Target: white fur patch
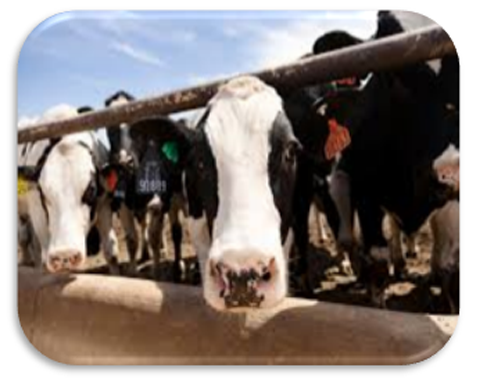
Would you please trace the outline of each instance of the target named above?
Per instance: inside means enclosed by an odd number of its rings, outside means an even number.
[[[216,163],[218,175],[218,187],[219,205],[218,212],[214,225],[212,252],[215,255],[228,249],[239,250],[251,247],[270,254],[282,254],[279,231],[280,217],[274,202],[269,182],[268,165],[268,157],[271,149],[269,139],[270,130],[279,111],[282,111],[282,102],[274,89],[255,78],[245,77],[231,81],[210,102],[212,109],[205,126],[206,132]]]
[[[436,158],[433,164],[433,168],[437,174],[439,181],[446,184],[450,185],[456,189],[459,189],[460,185],[460,175],[459,171],[460,163],[460,152],[454,145],[450,144],[440,156]]]

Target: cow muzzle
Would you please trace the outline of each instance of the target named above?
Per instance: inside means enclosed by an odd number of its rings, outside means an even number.
[[[79,251],[73,250],[64,250],[58,251],[52,253],[47,256],[46,267],[49,272],[54,273],[60,273],[74,271],[79,269],[84,262],[84,256]]]
[[[244,264],[236,264],[224,258],[232,256],[224,256],[218,261],[210,260],[209,267],[209,276],[211,285],[216,288],[215,299],[211,305],[220,307],[223,310],[231,310],[237,308],[260,308],[264,305],[274,305],[276,293],[272,293],[275,289],[275,284],[280,284],[277,275],[278,272],[275,258],[266,256],[261,258],[253,256],[246,260]]]

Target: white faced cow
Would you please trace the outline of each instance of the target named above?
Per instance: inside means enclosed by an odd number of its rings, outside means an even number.
[[[19,237],[28,240],[34,238],[40,248],[42,261],[48,271],[54,273],[79,270],[83,266],[87,253],[87,237],[101,239],[102,248],[112,273],[118,273],[117,258],[118,249],[116,236],[112,228],[112,215],[108,198],[98,175],[108,158],[107,150],[93,133],[78,133],[61,138],[30,143],[19,147],[18,167],[19,185],[19,215]],[[46,113],[44,120],[54,120],[68,118],[77,115],[77,110],[66,106]],[[21,248],[30,248],[30,243],[20,242]],[[89,234],[90,229],[98,229],[99,235]]]
[[[240,77],[225,83],[210,101],[195,130],[176,124],[173,130],[154,129],[144,133],[169,135],[178,143],[184,167],[184,187],[187,194],[191,237],[199,257],[205,301],[216,310],[229,311],[272,307],[282,301],[287,293],[287,261],[290,238],[291,209],[295,178],[296,158],[300,145],[294,135],[290,123],[283,110],[282,100],[274,90],[255,77]]]

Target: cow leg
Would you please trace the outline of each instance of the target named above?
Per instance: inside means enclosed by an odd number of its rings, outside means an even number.
[[[141,235],[141,248],[140,253],[141,251],[140,263],[144,263],[150,260],[150,255],[148,247],[147,226],[147,215],[145,210],[143,213],[139,213],[137,217],[137,220],[139,223]]]
[[[25,217],[18,217],[18,241],[22,254],[21,265],[33,266],[35,269],[42,270],[42,258],[40,245],[30,220],[27,216]]]
[[[129,265],[128,274],[131,276],[135,276],[137,272],[136,261],[138,246],[138,237],[136,228],[135,223],[135,218],[133,212],[127,208],[124,203],[120,209],[119,213],[122,226],[124,230],[127,249],[129,256]]]
[[[308,259],[309,229],[309,213],[313,196],[313,186],[311,173],[304,171],[302,167],[297,174],[295,194],[293,207],[295,218],[293,222],[293,229],[297,254],[297,265],[296,274],[298,278],[298,287],[305,296],[313,296],[313,289],[309,278]]]
[[[390,244],[390,248],[391,258],[394,269],[394,276],[397,280],[401,280],[405,278],[405,270],[406,264],[403,255],[401,239],[401,230],[398,224],[392,215],[387,215],[387,219],[389,223],[390,231],[391,235]]]
[[[181,194],[175,194],[172,199],[170,208],[169,213],[169,218],[171,229],[172,240],[174,245],[174,249],[175,257],[173,265],[173,280],[176,282],[181,282],[183,271],[184,273],[184,263],[181,256],[182,236],[182,228],[181,223],[179,219],[179,212],[184,210],[184,201]]]
[[[150,254],[153,260],[153,278],[156,280],[160,279],[161,275],[160,263],[161,255],[161,250],[163,230],[164,213],[163,213],[161,204],[156,206],[151,206],[148,211],[149,218],[148,229],[148,236],[149,248]]]
[[[434,213],[430,219],[430,223],[433,235],[433,248],[431,260],[431,278],[439,281],[442,290],[441,295],[444,303],[452,314],[457,314],[459,309],[459,201],[450,201],[443,207]]]
[[[406,259],[416,259],[418,251],[416,243],[416,236],[418,236],[414,233],[415,234],[405,235],[406,253]]]
[[[362,269],[361,276],[368,289],[373,305],[381,308],[385,308],[385,291],[389,278],[389,270],[390,252],[387,241],[383,236],[382,225],[384,213],[378,204],[374,202],[372,198],[364,198],[358,200],[357,206],[364,245],[365,256],[362,265]]]
[[[323,218],[322,213],[317,205],[315,200],[311,208],[311,213],[315,221],[315,225],[317,226],[318,234],[318,240],[320,244],[324,244],[328,241],[328,237],[327,232],[325,228],[325,223]]]
[[[329,193],[330,198],[328,202],[324,199],[325,208],[327,208],[327,219],[334,234],[337,239],[337,243],[339,255],[342,259],[342,267],[346,274],[355,274],[359,279],[360,275],[360,261],[353,233],[354,207],[352,201],[351,185],[349,175],[339,169],[332,174]]]
[[[341,225],[341,218],[334,200],[332,197],[328,184],[327,183],[324,187],[320,188],[319,197],[321,203],[326,214],[327,221],[335,238],[338,238]],[[338,244],[338,240],[334,240],[337,244],[337,260],[341,272],[350,276],[355,273],[350,260],[349,253],[356,251],[353,246],[345,250],[342,246]],[[338,199],[343,198],[343,196],[338,196]],[[345,201],[345,205],[351,201]],[[336,188],[334,192],[337,192]]]
[[[101,204],[98,210],[98,217],[96,225],[99,231],[101,242],[102,251],[108,265],[110,274],[116,275],[120,274],[118,263],[118,254],[119,250],[117,237],[113,228],[112,219],[112,212],[110,203],[106,198],[100,202]]]

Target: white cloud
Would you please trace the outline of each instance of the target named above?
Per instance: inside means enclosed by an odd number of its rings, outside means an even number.
[[[237,72],[218,72],[220,73],[208,74],[191,74],[188,76],[187,83],[190,86],[194,86],[212,82],[233,77],[242,74]]]
[[[163,67],[165,64],[161,59],[154,55],[142,49],[133,46],[127,43],[117,42],[113,42],[110,47],[114,50],[131,58],[141,63],[150,65],[158,67]]]
[[[36,124],[39,120],[39,117],[33,117],[25,116],[21,116],[18,120],[17,129],[20,130],[27,128],[32,125]]]
[[[253,44],[250,54],[250,67],[257,69],[283,64],[293,61],[305,54],[310,52],[313,44],[316,39],[323,34],[331,30],[342,29],[358,37],[364,38],[368,38],[375,32],[376,26],[376,12],[342,13],[334,13],[328,14],[325,18],[321,17],[310,17],[290,22],[284,26],[279,28],[270,28],[262,27],[257,30],[258,36],[258,40],[257,44]]]
[[[17,126],[18,130],[24,129],[37,123],[44,122],[50,122],[67,118],[73,117],[77,115],[77,110],[73,106],[66,104],[59,104],[48,109],[40,116],[21,116],[18,120]]]

